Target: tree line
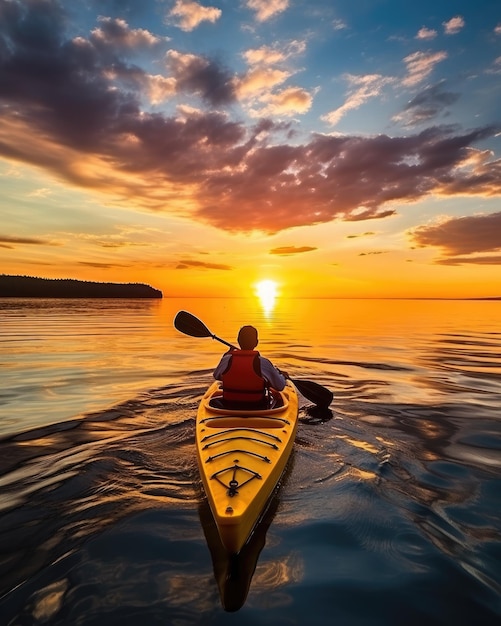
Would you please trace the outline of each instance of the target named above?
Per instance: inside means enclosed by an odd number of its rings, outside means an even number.
[[[0,275],[0,297],[61,298],[163,298],[162,292],[146,284],[134,283],[123,284],[117,283],[103,283],[70,279],[52,279],[24,276]]]

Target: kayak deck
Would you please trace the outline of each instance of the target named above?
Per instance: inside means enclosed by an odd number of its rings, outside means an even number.
[[[214,382],[206,392],[200,403],[197,415],[196,432],[197,454],[200,472],[208,500],[223,544],[229,553],[238,553],[246,542],[264,511],[269,499],[281,477],[291,453],[297,428],[298,400],[294,386],[288,381],[284,391],[274,393],[279,395],[279,403],[270,408],[236,410],[225,408],[219,403],[222,393],[220,382]]]

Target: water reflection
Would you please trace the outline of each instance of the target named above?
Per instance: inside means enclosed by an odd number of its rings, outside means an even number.
[[[292,472],[294,463],[294,454],[279,485],[272,496],[260,520],[247,542],[238,554],[229,554],[221,542],[217,528],[207,500],[200,491],[199,517],[211,556],[215,578],[218,588],[222,607],[228,612],[236,612],[245,604],[254,577],[254,589],[261,595],[265,593],[270,603],[270,596],[280,588],[301,579],[301,566],[287,554],[258,565],[259,558],[266,543],[267,533],[281,503],[281,494]]]
[[[202,527],[207,541],[213,564],[214,574],[218,587],[222,606],[226,612],[237,612],[245,603],[260,554],[266,542],[266,534],[278,508],[278,497],[274,497],[261,521],[255,529],[249,540],[238,554],[234,555],[228,554],[220,540],[218,531],[208,504],[206,500],[202,501],[199,507],[199,514]],[[270,589],[274,588],[274,583],[270,581]]]
[[[241,623],[354,624],[393,626],[422,623],[489,626],[500,623],[499,538],[501,502],[499,416],[501,401],[501,303],[435,302],[300,301],[278,297],[268,318],[255,296],[231,300],[165,300],[153,303],[1,302],[0,344],[3,389],[0,395],[0,477],[2,481],[0,612],[4,624],[163,624],[229,623],[235,616],[220,614],[246,604],[239,616]],[[172,318],[183,307],[198,316],[217,334],[232,341],[243,322],[258,326],[263,353],[298,379],[310,379],[336,391],[331,409],[321,411],[302,402],[293,466],[279,494],[279,512],[270,528],[274,508],[238,559],[231,562],[210,538],[204,513],[198,514],[201,486],[193,445],[196,410],[222,348],[216,342],[183,336],[172,328]],[[123,400],[109,400],[118,384],[125,392]]]

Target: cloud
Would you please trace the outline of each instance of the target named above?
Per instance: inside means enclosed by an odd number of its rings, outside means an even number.
[[[23,237],[3,235],[0,234],[0,247],[7,248],[11,249],[16,247],[16,245],[55,245],[52,241],[40,238],[27,237]]]
[[[246,108],[248,113],[252,117],[279,116],[291,116],[297,114],[305,114],[312,106],[313,94],[300,87],[290,86],[280,90],[272,91],[284,82],[293,74],[293,70],[285,66],[287,61],[305,51],[306,45],[304,41],[294,40],[280,46],[263,46],[259,48],[246,50],[242,55],[251,68],[236,79],[235,84],[236,93]]]
[[[440,247],[445,257],[454,257],[450,259],[442,259],[439,263],[454,265],[464,263],[493,264],[498,257],[481,257],[461,258],[457,255],[468,255],[489,252],[501,252],[501,212],[491,214],[479,215],[443,219],[437,223],[420,226],[409,233],[414,243],[420,247]]]
[[[169,13],[169,17],[177,18],[176,24],[184,31],[191,31],[198,27],[202,22],[207,21],[214,23],[221,17],[222,11],[215,7],[206,7],[198,3],[191,0],[176,0],[175,5]]]
[[[367,252],[360,252],[358,256],[378,255],[388,253],[388,251],[371,251]]]
[[[348,82],[350,86],[348,92],[348,96],[344,104],[336,109],[322,116],[321,119],[334,127],[348,111],[358,109],[369,99],[379,96],[385,86],[394,82],[394,78],[382,76],[378,74],[366,75],[355,75],[347,74],[343,76]]]
[[[263,67],[258,67],[253,69],[241,77],[236,83],[235,88],[239,98],[244,99],[253,99],[258,97],[263,94],[268,94],[270,90],[286,81],[290,77],[290,72],[275,68]]]
[[[268,66],[283,62],[298,54],[302,54],[306,48],[306,42],[299,40],[293,40],[285,44],[274,47],[265,45],[255,49],[250,49],[242,53],[243,57],[249,65],[261,65]]]
[[[458,15],[445,22],[441,23],[444,27],[444,31],[446,35],[452,35],[456,34],[462,30],[465,25],[465,21],[462,16]]]
[[[95,46],[105,46],[124,51],[150,47],[159,43],[162,40],[145,29],[130,29],[126,21],[122,19],[106,17],[98,17],[100,23],[100,27],[93,30],[89,39]]]
[[[286,10],[289,5],[289,0],[246,0],[247,7],[255,12],[257,21],[262,22],[266,21],[272,17]]]
[[[369,231],[359,234],[347,235],[348,240],[349,239],[352,239],[361,237],[372,236],[376,234],[374,231]]]
[[[424,81],[432,72],[437,64],[446,59],[448,55],[445,51],[429,52],[416,51],[403,59],[407,67],[407,76],[402,80],[402,84],[407,87],[412,87]]]
[[[200,269],[223,270],[227,271],[233,269],[232,266],[224,264],[218,264],[207,262],[192,260],[181,260],[176,267],[176,269],[184,269],[195,268]]]
[[[107,239],[103,238],[103,236],[87,235],[82,235],[81,238],[87,240],[91,241],[100,247],[105,248],[111,248],[116,249],[120,248],[141,247],[148,247],[152,244],[135,241],[120,239],[120,235],[115,235],[111,236]]]
[[[278,247],[270,250],[268,254],[277,255],[281,255],[286,256],[308,252],[313,251],[318,249],[316,247],[306,246],[299,247],[295,246],[284,246]]]
[[[209,103],[215,105],[227,104],[235,101],[235,86],[231,72],[220,65],[217,61],[193,54],[186,54],[173,50],[168,50],[166,57],[166,62],[176,82],[177,89],[183,91],[196,94]]]
[[[39,188],[27,194],[29,198],[30,197],[44,198],[48,197],[52,194],[52,190],[48,188]]]
[[[495,27],[494,32],[495,34],[500,35],[501,35],[501,23],[500,23]]]
[[[80,261],[76,263],[82,266],[95,268],[100,269],[126,268],[132,267],[133,264],[114,263],[108,262],[94,262]]]
[[[311,108],[313,97],[309,92],[304,89],[297,87],[289,87],[275,93],[270,93],[262,96],[259,101],[264,105],[256,109],[256,107],[250,111],[251,116],[255,117],[272,116],[291,116],[297,114],[304,114]]]
[[[149,97],[150,102],[153,104],[158,104],[174,96],[177,92],[177,80],[173,77],[165,77],[161,75],[145,75],[142,80],[145,90]]]
[[[39,246],[48,246],[52,245],[52,242],[46,239],[41,239],[37,237],[15,237],[11,235],[0,235],[0,243],[11,243],[15,244],[18,243],[22,243],[31,244]]]
[[[332,23],[333,28],[335,31],[347,29],[348,27],[346,23],[343,20],[339,19],[335,19]]]
[[[429,29],[425,27],[422,27],[418,32],[415,38],[419,40],[429,40],[433,39],[438,35],[437,31],[433,29]]]
[[[470,147],[471,143],[494,133],[494,129],[473,131],[461,136],[436,127],[413,136],[393,138],[386,136],[368,138],[315,136],[310,143],[300,146],[258,146],[245,158],[245,167],[237,173],[222,173],[211,178],[205,189],[206,204],[196,212],[201,218],[226,230],[259,230],[274,232],[295,226],[325,222],[337,219],[356,221],[386,217],[395,214],[394,203],[407,204],[426,197],[430,194],[449,196],[459,193],[467,195],[501,195],[500,163],[488,161],[488,155]],[[239,206],[239,215],[232,212],[231,206]]]
[[[486,73],[491,74],[501,74],[501,55],[494,60],[494,61],[491,67],[486,70]]]
[[[407,126],[413,126],[427,122],[438,116],[447,114],[447,108],[456,102],[459,98],[461,94],[443,90],[444,80],[434,85],[427,87],[419,93],[407,104],[402,112],[394,116],[392,120]]]
[[[448,265],[453,266],[469,264],[482,265],[501,265],[501,254],[496,256],[485,256],[463,257],[442,258],[435,261],[435,263],[442,265]]]
[[[142,106],[148,74],[115,55],[114,50],[98,48],[89,40],[67,37],[66,22],[59,2],[27,0],[7,3],[0,32],[0,107],[0,156],[10,161],[33,165],[74,186],[106,194],[115,206],[153,211],[206,223],[229,232],[277,232],[299,226],[325,223],[333,220],[356,221],[385,218],[432,194],[440,196],[501,196],[501,164],[487,151],[474,147],[499,133],[499,128],[485,127],[463,132],[447,127],[436,127],[403,136],[312,135],[301,143],[294,135],[293,123],[262,119],[251,125],[232,120],[223,108],[237,101],[236,78],[218,61],[170,50],[166,58],[169,84],[158,81],[157,88],[199,96],[207,110],[184,105],[174,113],[149,111]],[[352,108],[378,93],[390,79],[379,76],[352,78]],[[290,103],[308,104],[308,93],[284,89]]]

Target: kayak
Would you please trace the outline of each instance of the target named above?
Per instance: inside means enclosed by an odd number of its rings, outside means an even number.
[[[231,409],[223,405],[221,383],[216,381],[210,386],[199,404],[196,422],[196,443],[198,464],[206,495],[223,545],[230,554],[238,554],[251,535],[254,528],[266,510],[267,505],[284,471],[292,451],[298,423],[298,398],[294,385],[288,380],[283,391],[270,390],[270,405],[259,409],[247,408]]]

